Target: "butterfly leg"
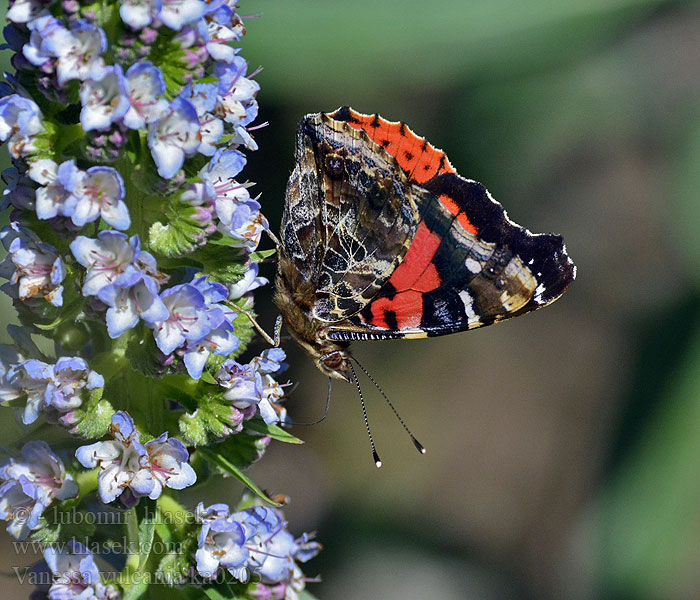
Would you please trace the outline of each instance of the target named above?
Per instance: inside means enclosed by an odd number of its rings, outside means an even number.
[[[249,320],[253,326],[264,339],[273,347],[279,347],[281,342],[281,330],[283,323],[283,319],[282,315],[278,315],[276,320],[274,332],[274,337],[271,337],[259,324],[249,311],[239,307],[235,307],[237,311],[245,315]]]

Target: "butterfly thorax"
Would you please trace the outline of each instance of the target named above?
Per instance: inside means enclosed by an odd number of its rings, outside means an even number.
[[[350,355],[347,342],[338,342],[328,338],[328,325],[317,319],[311,317],[311,307],[316,299],[316,285],[303,277],[284,253],[280,252],[274,301],[284,318],[289,332],[313,359],[317,367],[326,375],[350,381]]]

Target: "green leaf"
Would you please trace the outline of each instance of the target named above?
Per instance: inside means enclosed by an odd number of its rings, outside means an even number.
[[[275,502],[270,498],[248,477],[233,463],[227,458],[209,448],[203,447],[198,449],[207,459],[235,478],[242,483],[257,496],[266,502],[274,506],[281,506],[281,504]]]
[[[41,351],[32,339],[29,332],[24,328],[14,324],[9,324],[7,327],[7,331],[18,348],[26,357],[40,359],[48,363],[49,359]]]
[[[200,248],[191,256],[202,264],[202,272],[207,275],[211,279],[226,284],[233,284],[239,281],[248,269],[247,256],[240,253],[239,249],[230,247],[226,245],[217,244],[212,242]]]
[[[248,256],[252,262],[259,262],[269,257],[274,255],[276,253],[276,249],[270,249],[266,250],[260,250],[252,253]]]
[[[280,427],[274,424],[266,424],[264,421],[255,419],[256,420],[245,421],[245,429],[251,430],[282,442],[296,444],[304,444],[303,440],[299,439]]]
[[[98,388],[91,391],[87,402],[82,406],[75,410],[75,416],[78,421],[74,428],[77,435],[89,439],[101,438],[107,431],[111,422],[112,417],[115,411],[110,403],[106,400],[101,400],[103,388]]]
[[[239,597],[234,594],[228,593],[225,594],[221,592],[219,588],[215,587],[207,587],[202,589],[206,596],[211,600],[235,600]]]
[[[122,600],[136,600],[142,596],[146,591],[149,585],[146,578],[140,579],[127,587],[122,597]]]
[[[262,438],[251,435],[243,431],[241,431],[223,441],[212,448],[213,451],[217,452],[233,464],[240,469],[246,469],[259,459],[260,455],[259,449],[256,443]]]

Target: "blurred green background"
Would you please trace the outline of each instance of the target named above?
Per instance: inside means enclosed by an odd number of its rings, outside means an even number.
[[[700,3],[641,0],[478,0],[373,0],[241,0],[241,13],[250,15],[242,52],[253,68],[261,65],[260,119],[271,124],[255,133],[260,146],[244,173],[254,181],[274,231],[279,223],[286,180],[293,167],[294,130],[302,115],[345,105],[405,122],[445,151],[460,174],[482,181],[516,221],[532,230],[562,233],[578,269],[578,279],[562,299],[547,309],[500,326],[431,340],[355,344],[355,352],[390,396],[429,452],[419,457],[369,382],[364,383],[370,417],[384,465],[378,472],[373,465],[356,393],[350,385],[335,385],[329,418],[318,426],[293,430],[308,442],[302,447],[274,445],[250,475],[268,490],[291,495],[287,513],[292,531],[315,529],[327,549],[305,569],[325,579],[310,590],[322,600],[409,599],[697,599],[700,592]],[[295,420],[315,420],[324,409],[326,381],[303,354],[289,342],[290,379],[300,382],[287,404]],[[275,314],[268,289],[257,294],[263,322],[271,329]],[[210,489],[211,500],[236,502],[241,490],[227,485]],[[8,579],[7,597],[26,597],[29,590]],[[12,320],[11,304],[1,297],[2,319]],[[17,429],[7,414],[1,436]]]

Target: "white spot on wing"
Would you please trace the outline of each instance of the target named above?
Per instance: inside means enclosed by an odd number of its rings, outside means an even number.
[[[468,257],[465,262],[465,265],[469,271],[475,274],[479,273],[482,269],[481,264],[476,260],[471,257]]]
[[[469,324],[477,323],[480,319],[476,314],[473,307],[473,298],[467,290],[461,290],[458,294],[464,305],[465,309],[465,314],[467,317]]]
[[[542,297],[543,293],[547,290],[544,284],[540,283],[537,287],[534,294],[534,301],[539,304],[543,303]]]

